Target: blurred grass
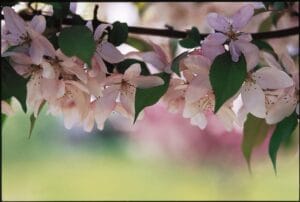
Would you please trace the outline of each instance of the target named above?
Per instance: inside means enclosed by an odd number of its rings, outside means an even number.
[[[2,133],[2,188],[3,200],[297,200],[299,196],[299,159],[297,154],[280,157],[278,168],[278,177],[274,175],[270,161],[262,161],[254,166],[252,177],[245,168],[228,168],[209,165],[195,165],[164,160],[135,159],[129,156],[128,147],[133,152],[139,152],[130,146],[125,136],[107,125],[105,131],[86,135],[80,130],[65,130],[59,118],[45,115],[45,109],[37,121],[31,139],[28,140],[29,121],[28,116],[20,112],[6,120]]]

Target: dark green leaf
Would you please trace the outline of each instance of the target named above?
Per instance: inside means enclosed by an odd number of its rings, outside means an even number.
[[[286,3],[282,1],[280,2],[274,2],[273,4],[273,8],[276,10],[280,10],[285,9],[287,5],[286,4]]]
[[[267,10],[268,10],[269,6],[270,4],[271,6],[272,2],[263,2],[264,5]]]
[[[254,16],[267,11],[266,8],[257,8],[259,9],[255,9],[254,12]]]
[[[1,58],[1,99],[4,100],[9,99],[14,96],[18,99],[21,105],[24,112],[26,112],[27,108],[26,107],[26,103],[27,87],[26,89],[27,80],[18,74],[16,72],[13,68],[9,63],[6,58]]]
[[[140,51],[144,52],[149,51],[153,51],[153,49],[151,45],[150,45],[145,41],[141,39],[134,37],[130,36],[129,38],[128,36],[126,43],[132,46]]]
[[[52,36],[47,39],[51,42],[51,43],[55,49],[58,49],[59,47],[58,40],[58,36],[57,38],[56,34],[53,34]]]
[[[266,124],[265,120],[254,116],[249,113],[247,116],[247,120],[244,124],[243,135],[242,148],[243,154],[247,162],[250,171],[251,171],[250,160],[251,160],[251,156],[253,149],[261,144],[262,144],[266,137],[270,126]]]
[[[297,119],[297,115],[296,112],[294,112],[288,117],[287,117],[277,124],[275,130],[272,135],[269,145],[269,155],[272,161],[273,166],[276,173],[276,159],[277,153],[281,143],[288,138],[292,134],[296,127],[298,123]]]
[[[230,98],[235,95],[242,85],[246,77],[247,73],[246,63],[245,59],[243,55],[241,55],[238,62],[232,62],[231,56],[229,52],[225,52],[224,54],[217,56],[212,64],[209,75],[210,81],[215,94],[216,100],[214,112],[215,110],[215,114],[223,104]]]
[[[168,88],[170,79],[170,74],[164,73],[165,72],[156,74],[152,75],[161,77],[164,81],[165,82],[163,85],[155,87],[145,89],[139,88],[136,89],[135,102],[135,115],[134,122],[135,122],[140,112],[146,107],[153,105],[158,102],[160,98],[164,95]]]
[[[124,74],[124,73],[131,65],[136,63],[140,64],[141,68],[142,72],[141,70],[141,75],[150,75],[150,73],[145,63],[141,61],[134,59],[127,59],[117,64],[117,68],[118,72]]]
[[[188,55],[188,52],[184,52],[182,53],[173,59],[172,63],[171,64],[171,70],[174,72],[180,77],[180,72],[179,67],[181,59],[182,59]]]
[[[30,139],[32,133],[36,120],[38,117],[37,118],[33,115],[35,114],[33,112],[30,116],[30,127],[29,134],[28,138]],[[46,102],[44,101],[43,101],[40,106],[38,110],[38,112],[37,116],[39,115],[42,109]]]
[[[94,53],[96,48],[96,44],[93,38],[93,34],[92,33],[86,26],[76,25],[77,26],[68,27],[63,29],[60,34],[58,39],[58,43],[60,48],[65,55],[70,56],[76,56],[83,60],[85,62],[90,66],[91,62],[91,59]]]
[[[192,48],[200,46],[201,36],[199,31],[196,27],[192,27],[192,29],[187,32],[187,36],[186,38],[179,41],[179,43],[182,47],[187,48]]]
[[[125,42],[126,42],[128,35],[128,27],[126,23],[122,23],[118,21],[112,24],[113,26],[112,30],[109,32],[108,41],[115,45],[116,46],[118,46]]]

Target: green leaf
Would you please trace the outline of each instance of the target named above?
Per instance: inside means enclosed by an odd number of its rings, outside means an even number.
[[[129,36],[127,39],[126,43],[131,46],[132,46],[140,51],[144,52],[149,51],[153,51],[153,49],[151,45],[150,45],[145,41],[136,37]]]
[[[271,15],[272,24],[276,27],[279,20],[283,15],[285,13],[281,12],[275,12],[277,13],[273,12],[274,13],[271,13],[270,17]]]
[[[4,100],[9,99],[12,97],[14,97],[18,99],[21,105],[24,112],[26,113],[27,110],[26,105],[27,87],[26,89],[27,80],[18,74],[16,72],[11,66],[7,60],[7,59],[2,57],[1,60],[1,99]]]
[[[177,48],[178,40],[179,39],[172,39],[172,37],[169,41],[169,45],[172,59],[174,57],[175,57],[176,52],[178,47]]]
[[[256,39],[258,40],[253,40],[252,43],[254,43],[259,49],[270,53],[277,59],[278,59],[278,57],[271,45],[270,45],[266,42],[262,40],[260,40]]]
[[[179,66],[181,59],[182,59],[188,55],[188,52],[184,52],[182,53],[173,59],[171,65],[171,70],[174,72],[180,77],[180,73]]]
[[[57,38],[56,34],[53,34],[52,36],[48,38],[48,39],[55,49],[58,49],[59,47],[58,40],[58,36]]]
[[[276,10],[282,10],[286,8],[286,3],[282,1],[278,2],[274,2],[273,4],[273,8]]]
[[[161,77],[164,81],[164,84],[160,86],[149,88],[145,89],[139,88],[136,89],[135,102],[135,115],[134,122],[135,122],[140,112],[146,107],[153,105],[158,102],[160,98],[164,95],[168,88],[170,79],[170,76],[171,75],[164,72],[162,73],[155,74],[152,76],[157,76]]]
[[[272,24],[272,17],[271,15],[269,16],[264,20],[262,21],[258,29],[259,32],[266,32],[271,30]]]
[[[113,26],[112,30],[109,32],[108,41],[115,45],[116,46],[118,46],[125,42],[126,42],[128,35],[128,27],[126,23],[122,23],[118,21],[117,21],[112,24]]]
[[[266,124],[265,120],[254,116],[249,113],[247,116],[247,120],[244,124],[243,134],[242,147],[243,154],[247,162],[249,170],[251,171],[250,161],[251,159],[251,155],[254,148],[262,144],[266,137],[270,126]]]
[[[33,115],[35,114],[33,112],[30,116],[30,127],[29,134],[28,138],[30,139],[32,133],[36,120],[38,117],[37,118]],[[44,101],[43,101],[40,106],[38,110],[38,112],[37,116],[39,115],[42,109],[46,102]]]
[[[124,74],[124,73],[131,65],[136,63],[140,64],[141,68],[142,72],[141,70],[141,75],[150,75],[150,73],[148,69],[146,64],[142,61],[134,59],[125,59],[125,60],[117,64],[117,68],[118,72]]]
[[[179,43],[182,47],[187,48],[192,48],[200,46],[201,36],[199,31],[196,27],[192,27],[192,29],[187,32],[187,36],[186,38],[179,41]]]
[[[273,3],[269,2],[263,2],[264,5],[267,10],[268,10],[269,6],[270,5]]]
[[[246,77],[247,73],[246,63],[245,59],[243,55],[241,55],[238,62],[232,62],[231,56],[229,52],[225,52],[224,54],[217,56],[212,64],[209,75],[210,81],[215,94],[216,100],[214,112],[216,113],[223,104],[230,98],[238,92],[244,81]]]
[[[93,38],[93,34],[92,33],[86,26],[76,25],[77,26],[68,27],[63,29],[60,34],[58,39],[58,43],[60,48],[65,55],[70,56],[76,56],[83,60],[85,62],[90,66],[91,66],[91,59],[94,53],[96,48],[96,44]]]
[[[277,153],[281,143],[288,138],[289,138],[297,126],[298,122],[297,120],[297,116],[296,112],[294,112],[288,117],[287,117],[277,124],[277,125],[274,132],[273,132],[269,145],[269,155],[271,159],[275,173],[277,172],[276,169],[276,161]]]

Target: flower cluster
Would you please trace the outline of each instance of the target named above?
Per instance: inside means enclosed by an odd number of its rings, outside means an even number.
[[[94,30],[91,21],[86,25],[94,34],[96,49],[91,60],[91,68],[87,68],[86,64],[79,58],[75,56],[69,57],[60,50],[55,48],[43,34],[46,28],[45,16],[37,15],[30,22],[26,22],[10,7],[3,7],[5,23],[3,28],[1,44],[10,47],[2,53],[3,58],[8,56],[10,64],[19,75],[28,78],[26,103],[28,108],[32,110],[36,117],[41,106],[45,101],[48,105],[48,112],[54,115],[63,114],[65,127],[70,128],[76,125],[82,125],[86,131],[92,131],[95,121],[98,129],[102,130],[105,121],[114,110],[134,121],[135,116],[135,97],[137,88],[150,88],[163,85],[165,81],[157,75],[143,75],[141,65],[137,63],[131,65],[122,74],[115,67],[112,72],[108,70],[107,64],[117,64],[129,57],[133,57],[152,65],[159,71],[171,74],[171,63],[164,52],[158,45],[151,43],[153,51],[145,52],[135,52],[124,55],[111,43],[103,36],[114,26],[110,24],[101,24]],[[209,75],[212,64],[217,57],[225,52],[230,52],[232,62],[238,62],[243,54],[246,62],[247,76],[240,89],[234,96],[225,102],[216,114],[227,130],[231,130],[235,123],[243,123],[247,114],[250,113],[257,117],[266,119],[267,124],[275,124],[291,114],[295,109],[299,99],[298,93],[299,83],[298,71],[292,59],[287,55],[283,55],[279,63],[272,55],[264,53],[266,66],[258,67],[260,51],[252,42],[252,35],[240,31],[247,25],[254,13],[254,9],[250,4],[243,7],[231,17],[225,17],[215,13],[210,13],[207,18],[207,22],[216,31],[207,36],[197,48],[191,51],[180,62],[179,68],[181,73],[181,77],[172,74],[167,91],[162,98],[171,112],[182,113],[183,117],[190,119],[192,124],[204,129],[207,124],[207,116],[214,113],[216,102],[216,95],[211,84]],[[242,106],[236,114],[233,109],[233,103],[240,95],[242,100]],[[11,114],[11,110],[6,102],[2,101],[1,103],[7,114]]]

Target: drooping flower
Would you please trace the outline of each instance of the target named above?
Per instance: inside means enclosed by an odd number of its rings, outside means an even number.
[[[90,76],[94,77],[95,76],[100,72],[98,71],[102,71],[106,73],[108,72],[105,64],[104,61],[108,62],[112,64],[118,63],[124,60],[124,56],[122,54],[113,44],[109,42],[104,38],[105,34],[107,28],[111,28],[114,27],[110,24],[101,24],[95,29],[94,36],[94,40],[95,40],[97,44],[96,51],[93,57],[95,61],[95,65],[92,65],[92,70],[89,71]],[[91,22],[87,22],[87,27],[93,32],[93,28]]]
[[[252,39],[251,35],[246,33],[241,32],[240,30],[245,27],[250,20],[254,13],[254,7],[251,5],[244,6],[231,17],[225,17],[216,13],[212,13],[208,14],[207,19],[208,24],[217,32],[208,35],[208,36],[204,41],[202,45],[203,55],[208,57],[212,62],[216,56],[223,53],[225,50],[223,45],[225,42],[229,42],[229,49],[233,61],[236,62],[238,61],[241,54],[244,54],[247,64],[247,70],[249,71],[254,68],[257,64],[259,59],[259,50],[254,44],[250,43]]]
[[[214,109],[215,105],[215,97],[211,86],[209,80],[209,72],[211,61],[207,58],[201,55],[191,55],[183,60],[184,65],[189,69],[184,71],[190,71],[190,74],[184,73],[189,77],[188,79],[189,83],[185,95],[185,104],[183,113],[183,117],[191,119],[191,125],[196,125],[203,130],[207,124],[207,120],[206,116],[213,114]],[[229,131],[233,128],[233,124],[236,118],[234,113],[227,102],[219,110],[216,114],[217,118],[223,123],[225,128]]]
[[[38,15],[33,18],[30,23],[26,23],[11,7],[4,7],[3,9],[6,29],[8,30],[8,33],[1,36],[10,43],[8,44],[15,46],[28,46],[28,53],[32,59],[33,63],[37,65],[41,63],[44,55],[54,57],[55,53],[55,50],[51,43],[42,35],[46,27],[46,21],[44,16]]]

